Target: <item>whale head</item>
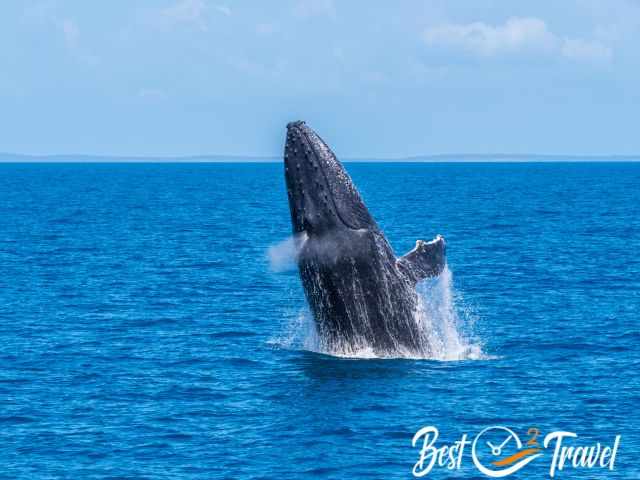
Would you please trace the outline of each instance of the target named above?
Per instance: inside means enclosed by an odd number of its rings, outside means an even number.
[[[326,143],[310,128],[302,121],[288,123],[284,157],[285,161],[285,173],[293,230],[296,234],[304,232],[309,236],[318,236],[336,230],[357,230],[375,228],[376,224],[366,207],[347,172]]]
[[[380,324],[372,306],[371,321],[363,317],[369,309],[364,305],[368,298],[372,305],[382,302],[384,289],[377,286],[377,282],[385,282],[389,271],[395,277],[399,273],[395,266],[395,256],[361,198],[350,177],[329,147],[316,133],[302,121],[288,123],[284,159],[286,183],[294,235],[302,240],[297,259],[300,275],[307,299],[314,316],[319,337],[334,349],[340,349],[339,345],[345,345],[371,338],[372,345],[389,339],[385,334],[376,339],[370,323]]]

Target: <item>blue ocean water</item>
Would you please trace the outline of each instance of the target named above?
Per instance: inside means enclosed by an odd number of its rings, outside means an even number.
[[[305,308],[296,271],[273,271],[266,252],[291,233],[282,168],[280,164],[0,164],[0,476],[4,478],[208,478],[409,478],[419,452],[410,442],[418,428],[437,425],[441,442],[452,442],[492,425],[506,425],[522,435],[532,426],[542,433],[566,429],[579,435],[572,445],[621,440],[614,470],[563,470],[557,478],[640,478],[640,355],[640,164],[386,164],[347,164],[368,205],[399,255],[412,248],[416,239],[445,235],[460,335],[483,351],[481,357],[459,361],[344,359],[306,351],[283,340],[298,335],[296,322]],[[459,471],[436,468],[426,478],[482,478],[466,451]],[[509,478],[548,478],[550,451],[546,453]]]

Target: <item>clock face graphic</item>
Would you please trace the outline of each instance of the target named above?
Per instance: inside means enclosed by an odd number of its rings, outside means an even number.
[[[472,456],[475,466],[483,473],[492,477],[501,477],[511,474],[541,455],[540,450],[535,442],[532,445],[531,441],[525,446],[515,432],[507,427],[499,426],[487,427],[477,435],[472,445]]]

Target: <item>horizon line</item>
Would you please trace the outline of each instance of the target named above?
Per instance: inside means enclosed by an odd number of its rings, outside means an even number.
[[[114,155],[92,154],[28,154],[0,152],[0,163],[55,163],[128,163],[273,163],[282,161],[282,157],[275,155],[240,155],[210,154],[166,156],[154,155]],[[400,157],[378,157],[352,156],[342,157],[341,161],[350,162],[396,162],[421,163],[442,161],[451,162],[496,161],[524,161],[529,160],[582,162],[599,161],[640,161],[640,154],[570,154],[528,153],[524,154],[498,153],[440,153],[436,154],[415,155]]]

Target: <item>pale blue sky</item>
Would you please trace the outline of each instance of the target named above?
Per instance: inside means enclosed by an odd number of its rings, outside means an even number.
[[[75,153],[127,155],[196,155],[201,154],[280,155],[287,120],[305,119],[324,136],[341,156],[391,157],[458,152],[479,153],[640,154],[639,116],[640,100],[640,0],[430,1],[281,0],[277,1],[179,0],[89,2],[85,0],[8,1],[3,2],[0,18],[0,151],[22,153]]]

